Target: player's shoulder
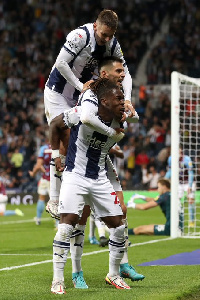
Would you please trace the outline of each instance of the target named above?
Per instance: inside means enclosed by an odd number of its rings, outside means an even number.
[[[81,27],[80,27],[73,30],[67,35],[65,45],[68,48],[74,49],[78,49],[78,50],[82,48],[86,45],[88,39],[88,35],[89,33]]]
[[[89,89],[85,91],[82,96],[81,102],[87,101],[91,101],[95,103],[98,103],[98,99],[95,93],[90,89]]]

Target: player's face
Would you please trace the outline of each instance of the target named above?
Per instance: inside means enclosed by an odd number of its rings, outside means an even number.
[[[160,195],[164,193],[163,192],[164,186],[159,183],[158,184],[158,192]]]
[[[95,22],[93,26],[94,26],[94,33],[96,41],[99,46],[103,46],[104,45],[112,39],[115,33],[115,30],[111,29],[111,28],[104,24],[102,24],[97,21],[98,22]]]
[[[119,121],[122,119],[125,110],[124,103],[124,96],[120,89],[114,89],[111,94],[109,98],[109,104],[108,106],[110,111],[112,112],[113,118]]]
[[[112,66],[105,68],[101,73],[101,77],[104,77],[109,79],[115,83],[119,86],[121,87],[123,79],[124,79],[125,75],[123,64],[119,62],[114,62],[112,65]]]

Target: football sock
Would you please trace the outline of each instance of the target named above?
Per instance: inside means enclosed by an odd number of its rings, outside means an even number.
[[[84,238],[84,232],[86,225],[81,225],[77,224],[72,234],[70,241],[70,249],[72,264],[72,273],[76,273],[81,271],[82,270],[81,265],[81,260],[83,252]]]
[[[106,233],[105,227],[105,223],[96,218],[95,219],[95,224],[97,228],[99,236],[100,237],[105,237],[105,231]]]
[[[53,200],[58,200],[59,198],[60,189],[61,185],[62,177],[62,172],[58,172],[56,171],[54,159],[51,159],[50,166],[50,199]]]
[[[123,219],[122,218],[122,222],[125,226],[124,236],[125,238],[125,249],[123,257],[120,263],[121,264],[129,263],[128,262],[128,241],[129,243],[128,238],[128,223],[127,218]]]
[[[194,222],[195,216],[195,203],[190,203],[192,204],[188,204],[189,212],[189,220],[190,222]]]
[[[134,228],[130,229],[128,229],[128,235],[134,235]]]
[[[71,225],[61,223],[63,224],[58,224],[58,230],[55,236],[53,243],[53,279],[60,280],[64,280],[64,267],[67,260],[67,256],[70,249],[70,237],[73,231],[74,227]]]
[[[36,207],[37,214],[37,218],[39,218],[40,219],[45,208],[45,201],[41,200],[38,200],[37,203],[37,209]]]
[[[13,210],[7,210],[4,212],[4,216],[7,216],[16,215],[15,211]]]
[[[114,276],[119,274],[119,269],[120,263],[122,259],[124,252],[125,248],[125,244],[124,233],[125,227],[126,226],[122,225],[116,228],[110,228],[109,250],[109,274],[110,276]]]

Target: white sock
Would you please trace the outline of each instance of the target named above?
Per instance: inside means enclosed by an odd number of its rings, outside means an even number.
[[[62,178],[62,172],[57,172],[55,166],[54,160],[52,159],[51,158],[50,167],[50,199],[58,201],[59,197],[60,190]]]
[[[109,274],[110,276],[114,276],[119,274],[119,269],[120,263],[124,254],[125,247],[125,243],[124,234],[125,227],[126,226],[122,225],[116,228],[110,228],[109,250]]]
[[[125,249],[123,257],[120,264],[123,264],[128,263],[128,223],[127,218],[123,219],[122,218],[122,222],[125,226],[124,236],[125,238]]]
[[[72,264],[72,273],[76,273],[82,271],[81,262],[82,254],[83,254],[84,236],[84,231],[86,226],[77,224],[74,231],[73,232],[70,241],[70,249]]]
[[[95,224],[97,228],[99,236],[100,237],[105,237],[105,232],[106,232],[105,228],[105,224],[102,220],[101,222],[98,218],[95,218]]]
[[[63,224],[58,224],[58,230],[55,236],[53,243],[53,280],[64,280],[64,267],[67,260],[67,256],[70,249],[70,237],[73,231],[74,227],[71,225],[66,224],[62,223]]]
[[[89,237],[91,238],[95,236],[95,230],[96,226],[95,225],[95,219],[93,214],[90,214],[89,225],[90,225],[89,228]]]

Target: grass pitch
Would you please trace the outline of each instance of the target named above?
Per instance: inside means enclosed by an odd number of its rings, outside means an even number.
[[[65,275],[66,295],[57,295],[51,294],[50,289],[52,278],[52,243],[55,233],[53,221],[46,212],[43,215],[44,220],[40,226],[36,226],[33,220],[37,205],[27,206],[18,206],[25,213],[24,217],[13,216],[9,217],[0,217],[0,234],[1,238],[0,247],[0,299],[5,300],[15,300],[30,299],[37,300],[62,298],[65,299],[83,299],[108,300],[116,298],[121,300],[126,299],[150,300],[187,299],[200,299],[200,281],[199,277],[200,271],[200,266],[162,266],[142,267],[137,265],[144,262],[164,258],[179,253],[186,252],[190,252],[200,248],[200,239],[171,239],[167,237],[129,236],[129,238],[132,244],[128,251],[129,255],[129,261],[136,269],[140,273],[144,274],[147,277],[141,282],[133,282],[125,280],[131,286],[131,290],[118,290],[111,286],[105,284],[104,278],[108,272],[108,248],[101,248],[96,245],[90,245],[88,241],[88,226],[86,230],[84,250],[84,255],[82,259],[82,265],[84,272],[84,277],[89,287],[89,290],[79,290],[74,288],[71,279],[71,260],[68,259],[65,269]],[[128,209],[128,215],[129,227],[154,223],[163,224],[164,218],[159,208],[147,211],[137,211],[132,209]],[[9,204],[6,209],[15,209]]]

